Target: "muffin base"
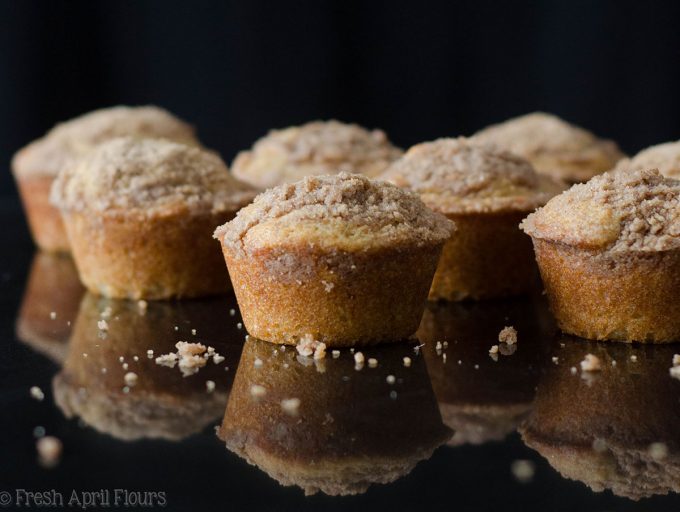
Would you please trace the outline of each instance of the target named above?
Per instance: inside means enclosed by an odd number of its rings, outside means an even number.
[[[230,287],[229,279],[218,251],[214,248],[211,235],[215,227],[231,219],[235,212],[195,215],[183,213],[164,216],[146,217],[127,215],[89,214],[72,212],[64,214],[64,220],[81,281],[92,293],[117,298],[146,299],[163,299],[177,297],[194,297],[226,292]]]
[[[26,177],[17,177],[16,182],[33,239],[36,245],[41,249],[48,252],[70,252],[70,247],[60,211],[50,204],[49,200],[50,190],[55,177],[49,176],[28,176]]]
[[[495,214],[455,214],[446,216],[456,223],[457,229],[454,235],[444,246],[429,294],[429,300],[442,299],[452,301],[506,297],[527,293],[538,285],[538,273],[532,252],[530,239],[517,227],[525,215],[525,211]]]
[[[397,248],[368,253],[327,252],[307,247],[284,248],[262,250],[251,255],[238,257],[223,245],[223,251],[246,328],[255,337],[279,344],[296,344],[300,339],[311,337],[331,347],[343,347],[401,340],[409,337],[417,330],[423,311],[428,290],[442,247]]]
[[[680,251],[628,254],[614,257],[586,251],[550,241],[534,239],[535,253],[551,308],[560,329],[564,332],[588,339],[651,343],[666,343],[680,340]]]

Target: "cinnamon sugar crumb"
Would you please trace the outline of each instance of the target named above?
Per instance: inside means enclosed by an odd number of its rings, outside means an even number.
[[[509,345],[513,345],[517,343],[518,339],[517,338],[517,332],[515,328],[511,326],[505,326],[499,333],[498,338],[499,342]]]
[[[40,387],[36,386],[32,386],[30,389],[30,396],[36,400],[41,402],[44,398],[44,393]]]
[[[490,349],[489,350],[489,354],[497,354],[499,351],[499,346],[497,345],[492,345]]]
[[[300,339],[296,347],[299,354],[305,357],[313,356],[316,359],[324,359],[326,352],[326,347],[325,343],[315,340],[312,335],[308,334]]]
[[[61,440],[53,436],[45,436],[39,438],[36,442],[36,449],[38,453],[38,459],[40,464],[44,467],[51,468],[56,466],[60,462],[63,446]]]
[[[297,416],[299,413],[299,409],[302,401],[298,398],[291,398],[289,399],[285,399],[281,401],[281,407],[284,412],[289,415],[293,416]]]
[[[587,354],[584,359],[580,364],[582,370],[587,372],[591,372],[600,371],[602,367],[600,359],[596,356],[592,354]]]

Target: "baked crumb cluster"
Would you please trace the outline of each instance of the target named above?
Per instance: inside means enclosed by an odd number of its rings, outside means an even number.
[[[337,175],[307,177],[294,184],[283,185],[267,191],[256,197],[253,203],[239,211],[235,219],[218,228],[215,232],[215,237],[222,240],[226,246],[240,254],[258,248],[258,239],[248,237],[257,226],[274,225],[277,232],[288,230],[307,233],[311,237],[318,233],[323,225],[330,226],[329,231],[324,233],[323,239],[331,243],[339,237],[361,236],[365,243],[363,248],[414,244],[420,246],[441,242],[449,237],[453,229],[452,223],[427,208],[413,192],[406,191],[387,183],[370,180],[364,176],[341,173]]]
[[[680,247],[680,181],[664,178],[656,169],[621,172],[613,171],[596,177],[585,184],[575,186],[548,202],[545,206],[525,219],[521,226],[532,237],[560,242],[581,248],[607,250],[613,253],[628,251],[663,251]]]
[[[418,193],[428,206],[445,213],[461,213],[515,211],[530,211],[543,204],[562,189],[561,185],[537,174],[530,163],[522,158],[490,145],[477,143],[470,139],[462,138],[449,138],[419,144],[410,148],[402,158],[390,166],[380,177],[401,187],[406,187]]]
[[[109,212],[117,210],[139,209],[149,212],[171,211],[184,208],[194,212],[214,212],[235,209],[254,194],[251,188],[232,177],[221,159],[214,153],[195,147],[160,139],[142,139],[130,137],[122,137],[107,142],[97,147],[76,163],[59,174],[52,189],[51,201],[65,211],[87,211]]]
[[[192,126],[182,121],[163,109],[153,106],[132,107],[119,106],[94,111],[57,125],[41,138],[22,149],[14,157],[13,166],[19,173],[56,176],[62,168],[100,143],[116,137],[127,136],[162,138],[194,145],[199,145]]]
[[[402,151],[391,144],[382,130],[368,130],[355,124],[347,124],[332,120],[311,122],[304,125],[273,131],[256,142],[251,150],[241,152],[233,162],[232,169],[237,177],[256,186],[263,188],[296,181],[308,175],[335,174],[339,172],[357,173],[374,176],[381,172],[390,163],[401,155]]]
[[[600,139],[590,132],[584,129],[566,122],[556,116],[541,112],[537,112],[508,120],[508,121],[484,128],[473,137],[479,142],[495,144],[505,149],[530,160],[539,171],[565,178],[578,178],[574,174],[579,166],[585,167],[583,178],[588,178],[594,173],[610,170],[623,155],[614,142]],[[548,155],[550,160],[543,160]],[[567,167],[561,169],[561,164]]]
[[[664,176],[676,179],[680,178],[680,141],[675,141],[652,146],[643,150],[630,159],[621,160],[616,168],[618,170],[634,170],[657,169]]]

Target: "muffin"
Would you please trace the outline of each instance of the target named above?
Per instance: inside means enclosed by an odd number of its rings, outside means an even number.
[[[638,346],[590,344],[586,346],[565,336],[558,340],[565,346],[558,348],[555,342],[552,348],[559,364],[547,362],[538,385],[534,408],[529,418],[520,429],[523,441],[543,456],[563,477],[582,482],[598,493],[608,489],[616,495],[636,500],[647,497],[680,491],[680,437],[677,426],[680,422],[680,381],[669,377],[669,370],[675,349],[669,346]],[[579,365],[588,352],[600,359],[600,370],[596,372],[581,371]]]
[[[545,338],[554,335],[552,325],[544,320],[550,316],[545,305],[525,298],[506,300],[457,303],[451,302],[428,303],[420,327],[416,335],[420,343],[424,345],[421,349],[444,423],[454,431],[449,446],[478,445],[506,439],[528,415],[532,409],[540,362],[544,353]],[[499,332],[506,326],[513,326],[518,332],[518,344],[511,346],[498,343]],[[497,353],[489,353],[493,345],[501,345]]]
[[[370,349],[365,356],[377,359],[377,367],[356,371],[353,355],[345,351],[336,359],[315,360],[297,355],[294,350],[273,350],[269,343],[249,337],[245,344],[222,424],[217,433],[229,449],[285,486],[297,486],[307,494],[347,495],[365,493],[371,484],[392,482],[411,472],[417,463],[426,459],[451,436],[451,431],[442,424],[422,358],[415,357],[409,344],[397,344]],[[407,356],[414,358],[411,367],[404,367],[402,360]],[[396,379],[392,385],[386,382],[390,374]]]
[[[372,181],[363,176],[343,173],[337,175],[306,178],[295,184],[282,185],[259,195],[253,203],[239,211],[235,219],[217,229],[214,236],[220,241],[247,331],[258,338],[277,343],[294,344],[303,339],[311,338],[331,346],[346,346],[404,339],[416,332],[442,246],[454,229],[453,224],[442,216],[430,210],[412,193],[383,182]]]
[[[220,315],[229,302],[220,298],[183,302],[151,302],[145,307],[140,307],[137,302],[102,298],[88,293],[83,298],[70,341],[68,353],[62,368],[53,380],[53,390],[56,404],[67,418],[75,417],[96,430],[121,440],[153,439],[180,440],[211,425],[223,415],[233,379],[233,371],[225,371],[226,366],[235,366],[240,356],[242,337],[235,326],[229,328]],[[155,358],[176,351],[175,343],[182,340],[210,346],[225,359],[218,364],[214,360],[206,360],[205,365],[192,375],[185,377],[178,366],[170,367],[157,364]],[[196,328],[196,335],[190,334],[190,328]],[[153,350],[151,357],[146,353]]]
[[[16,324],[16,332],[17,338],[38,352],[46,356],[58,364],[62,363],[65,357],[72,324],[75,320],[82,297],[85,291],[80,282],[73,260],[66,254],[39,252],[34,255]]]
[[[163,109],[154,106],[134,107],[119,106],[94,111],[58,125],[41,138],[31,143],[17,152],[12,161],[12,169],[35,243],[42,249],[48,251],[69,251],[69,245],[60,214],[49,202],[50,189],[55,178],[62,169],[97,145],[112,138],[126,135],[139,137],[164,138],[188,144],[198,145],[193,128]]]
[[[388,168],[379,178],[417,192],[427,206],[455,221],[457,228],[455,235],[445,244],[429,294],[431,300],[443,299],[447,300],[482,299],[522,294],[535,287],[538,277],[529,239],[517,228],[518,224],[525,216],[561,190],[562,186],[549,178],[538,175],[527,161],[492,146],[476,144],[468,139],[442,139],[413,146],[403,157]]]
[[[555,198],[522,222],[522,229],[532,237],[537,261],[552,310],[559,326],[565,332],[589,339],[660,343],[680,340],[680,182],[663,177],[655,170],[644,171],[610,172],[594,178],[586,184],[577,185]]]
[[[536,112],[508,120],[502,123],[490,126],[478,132],[474,137],[477,141],[494,144],[529,160],[538,172],[571,183],[583,182],[600,173],[610,170],[624,155],[613,141],[600,139],[588,131],[568,123],[556,116],[540,112]]]
[[[223,292],[229,288],[229,281],[219,254],[211,244],[210,235],[217,226],[232,218],[237,210],[249,202],[255,194],[250,187],[233,178],[220,158],[211,152],[162,139],[142,139],[123,137],[103,143],[73,165],[64,169],[55,181],[52,192],[52,202],[61,210],[80,278],[90,291],[109,297],[159,299],[174,297],[192,297]]]
[[[391,144],[382,130],[369,130],[357,125],[331,120],[329,121],[315,121],[303,125],[273,131],[256,142],[251,150],[239,152],[232,165],[232,172],[240,179],[262,189],[298,181],[306,176],[335,174],[340,172],[357,173],[373,177],[385,169],[390,163],[401,155],[401,150]]]
[[[658,169],[661,174],[669,178],[680,179],[680,141],[674,141],[652,146],[641,151],[630,159],[624,159],[619,162],[616,167],[617,170],[635,170]]]

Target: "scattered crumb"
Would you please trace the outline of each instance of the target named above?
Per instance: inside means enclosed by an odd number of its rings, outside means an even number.
[[[411,358],[409,357],[404,357],[403,360],[403,365],[406,367],[410,367],[412,362]]]
[[[630,359],[632,362],[637,362],[638,359],[636,355],[632,355],[631,354]]]
[[[535,466],[533,462],[528,460],[515,460],[511,465],[511,471],[514,477],[521,483],[528,483],[532,481],[535,473]]]
[[[592,372],[599,371],[602,369],[600,359],[596,356],[592,354],[587,354],[584,359],[580,364],[582,371]]]
[[[50,313],[50,317],[53,321],[54,320],[57,318],[57,313],[53,311],[51,312]]]
[[[130,387],[128,386],[124,386],[122,390],[124,394],[128,394],[130,391]]]
[[[325,343],[315,340],[312,335],[308,334],[300,339],[296,347],[299,354],[305,357],[313,356],[316,359],[322,359],[325,357],[326,349]]]
[[[649,445],[648,450],[649,455],[656,461],[660,461],[666,458],[668,454],[668,449],[667,445],[661,442],[654,442]]]
[[[191,343],[183,341],[176,342],[177,352],[162,355],[156,358],[156,364],[172,368],[179,362],[179,368],[185,378],[198,372],[207,362],[206,358],[202,356],[207,350],[206,346],[200,343]]]
[[[397,396],[398,396],[397,391],[393,390],[391,390],[389,395],[392,400],[396,400]]]
[[[250,391],[251,395],[255,398],[259,398],[263,397],[266,393],[266,389],[262,386],[261,385],[253,384],[250,389]]]
[[[551,359],[554,364],[558,364],[559,360],[560,359],[556,356],[553,356]]]
[[[499,342],[507,344],[512,345],[517,343],[517,332],[515,328],[511,326],[505,326],[499,333],[498,338]]]
[[[442,344],[444,349],[448,348],[448,344],[449,345],[447,341],[444,341]]]
[[[119,362],[123,363],[125,359],[123,356],[120,356],[119,358]]]
[[[174,326],[174,330],[177,331],[179,330],[179,328],[176,324],[176,326]]]
[[[574,375],[577,373],[577,368],[573,366],[570,368],[570,372],[573,376]]]
[[[104,374],[106,374],[108,370],[107,371],[107,367],[106,369],[105,367],[101,369],[101,373]]]
[[[195,336],[197,334],[197,330],[195,329],[191,329],[191,334]]]
[[[46,431],[44,427],[42,426],[36,426],[33,430],[33,436],[36,438],[40,438],[45,436],[46,435]]]
[[[112,314],[112,308],[109,306],[107,306],[100,314],[101,318],[110,318]]]
[[[365,358],[362,352],[356,352],[354,355],[354,359],[356,364],[359,365],[363,365],[365,361]]]
[[[675,366],[680,366],[680,354],[674,354],[672,361],[672,365]]]
[[[225,357],[220,355],[216,353],[213,357],[213,360],[214,364],[218,364],[222,363],[225,359]]]
[[[32,386],[30,389],[30,396],[36,400],[41,401],[44,399],[44,394],[40,387],[36,386]]]
[[[137,356],[133,356],[133,361],[137,362],[139,361],[139,357]]]
[[[497,345],[492,345],[490,349],[489,350],[489,354],[497,354],[499,350],[499,346]]]
[[[102,319],[97,322],[98,329],[102,331],[107,331],[109,328],[107,321]]]
[[[85,358],[89,357],[88,356],[88,354],[86,353],[82,353],[82,357]]]
[[[148,306],[148,305],[147,301],[143,300],[139,300],[137,303],[137,305],[141,312],[145,312]]]
[[[236,325],[239,330],[243,328],[243,324],[240,322],[239,321]]]
[[[123,369],[124,370],[128,370],[129,366],[128,363],[123,363],[122,367]]]
[[[373,358],[369,358],[368,361],[368,366],[371,368],[375,368],[378,366],[378,362],[377,359]]]
[[[475,370],[478,370],[479,368],[479,364],[475,364],[474,367]]]
[[[676,379],[680,380],[680,366],[674,366],[669,369],[669,373],[671,377]]]
[[[301,402],[299,398],[291,398],[289,399],[285,399],[281,401],[281,407],[284,412],[292,416],[296,416],[299,414],[299,410]]]
[[[124,380],[126,385],[132,387],[136,385],[138,381],[138,375],[133,372],[129,372],[124,375]]]
[[[256,368],[260,368],[263,366],[263,362],[261,359],[257,358],[256,358],[254,362],[254,367]]]
[[[612,360],[611,363],[611,364],[613,367],[617,366],[617,362],[616,360]]]
[[[208,393],[212,393],[215,389],[216,385],[214,381],[210,380],[207,380],[205,384],[206,386],[206,390]]]
[[[386,378],[386,382],[390,385],[391,385],[395,384],[396,380],[395,376],[393,375],[388,375]]]
[[[338,350],[333,350],[332,352],[332,356],[335,360],[336,359],[340,357],[340,351]]]
[[[447,356],[445,352],[443,355],[442,353],[442,362],[445,363],[446,363],[447,359]]]
[[[236,313],[235,309],[231,308],[229,312],[230,316],[235,316],[235,312]]]
[[[48,467],[49,468],[54,467],[59,464],[63,448],[62,441],[53,436],[45,436],[39,438],[36,443],[36,447],[38,454],[40,464],[44,467]]]
[[[325,281],[326,280],[322,280],[321,282],[323,285],[326,293],[330,293],[334,287],[335,285],[334,283]]]
[[[157,365],[166,366],[172,368],[176,365],[178,358],[177,353],[168,353],[157,357],[155,361]]]

